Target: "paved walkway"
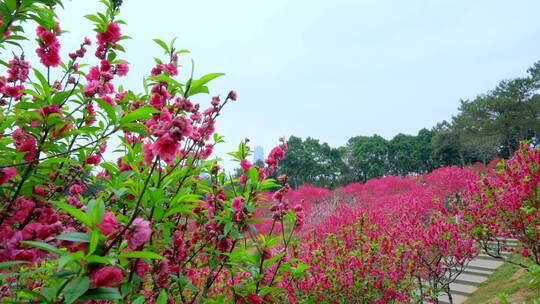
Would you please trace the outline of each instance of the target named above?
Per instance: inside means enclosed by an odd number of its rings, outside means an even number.
[[[450,285],[453,303],[460,304],[464,302],[470,294],[477,290],[479,284],[483,282],[500,266],[505,263],[498,259],[491,257],[484,253],[481,253],[468,264],[461,275],[457,277],[456,281]],[[443,304],[449,303],[448,295],[444,294],[444,295],[439,296],[439,302]],[[513,247],[517,245],[517,241],[513,240],[507,240],[507,246]]]

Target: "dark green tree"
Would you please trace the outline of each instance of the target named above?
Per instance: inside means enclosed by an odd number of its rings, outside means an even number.
[[[288,149],[285,158],[279,162],[278,174],[284,174],[288,176],[290,185],[294,188],[304,184],[312,184],[319,187],[334,188],[341,185],[342,173],[345,166],[342,160],[340,150],[331,147],[326,143],[320,143],[318,139],[308,137],[305,141],[298,137],[292,136],[287,140]]]
[[[464,152],[460,143],[459,135],[453,128],[452,124],[446,121],[437,124],[432,130],[433,135],[431,141],[431,149],[435,168],[442,166],[458,165],[465,166],[465,159]]]
[[[461,101],[458,114],[452,118],[452,126],[459,138],[461,149],[477,160],[485,162],[496,156],[507,158],[513,154],[522,140],[530,140],[537,145],[540,133],[540,97],[538,93],[540,86],[540,64],[537,63],[527,71],[529,76],[501,81],[495,89],[472,100]]]
[[[434,161],[432,155],[432,150],[431,143],[434,132],[424,128],[416,136],[403,134],[401,133],[395,136],[389,142],[389,165],[391,174],[403,176],[414,173],[419,173],[419,174],[431,171],[434,167]]]
[[[408,135],[400,133],[392,138],[389,142],[389,165],[391,174],[400,176],[404,176],[412,172],[416,172],[422,166],[421,159],[417,137],[412,135]]]
[[[370,137],[362,136],[351,137],[347,144],[347,148],[350,152],[350,160],[347,161],[351,167],[356,180],[363,183],[372,178],[378,178],[383,176],[389,174],[390,170],[389,157],[389,144],[387,140],[377,134]]]

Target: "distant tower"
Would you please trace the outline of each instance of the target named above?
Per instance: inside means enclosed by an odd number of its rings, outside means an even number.
[[[263,147],[259,146],[257,146],[254,148],[253,163],[254,163],[258,161],[259,160],[264,161],[264,152]]]

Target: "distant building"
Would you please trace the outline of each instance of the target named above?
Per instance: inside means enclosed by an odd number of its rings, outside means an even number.
[[[264,161],[264,151],[263,147],[259,146],[257,146],[254,148],[253,163],[254,163],[258,161],[259,160]]]

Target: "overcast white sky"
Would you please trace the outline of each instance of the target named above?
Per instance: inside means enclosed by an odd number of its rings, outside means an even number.
[[[180,60],[188,71],[191,57],[196,61],[196,75],[222,71],[227,74],[210,85],[211,94],[225,96],[231,88],[238,92],[238,101],[226,108],[217,125],[218,133],[226,136],[226,143],[216,150],[219,156],[232,149],[245,137],[251,138],[254,145],[262,145],[267,153],[280,136],[311,136],[335,146],[343,145],[351,136],[379,134],[388,139],[399,133],[415,134],[423,127],[429,128],[456,113],[460,98],[471,98],[494,87],[499,80],[523,75],[528,67],[540,58],[540,1],[469,1],[406,1],[286,0],[264,1],[250,0],[242,1],[232,0],[162,1],[124,0],[120,18],[129,23],[122,31],[134,39],[124,43],[127,50],[126,59],[131,62],[131,72],[125,83],[130,89],[139,90],[142,77],[153,67],[152,57],[162,55],[159,47],[150,40],[157,37],[167,41],[178,36],[177,47],[191,50],[192,54]],[[82,15],[95,12],[102,7],[96,1],[65,1],[66,10],[62,15],[63,26],[72,32],[62,36],[64,54],[73,50],[92,25]],[[207,96],[197,101],[208,102],[211,96]]]

